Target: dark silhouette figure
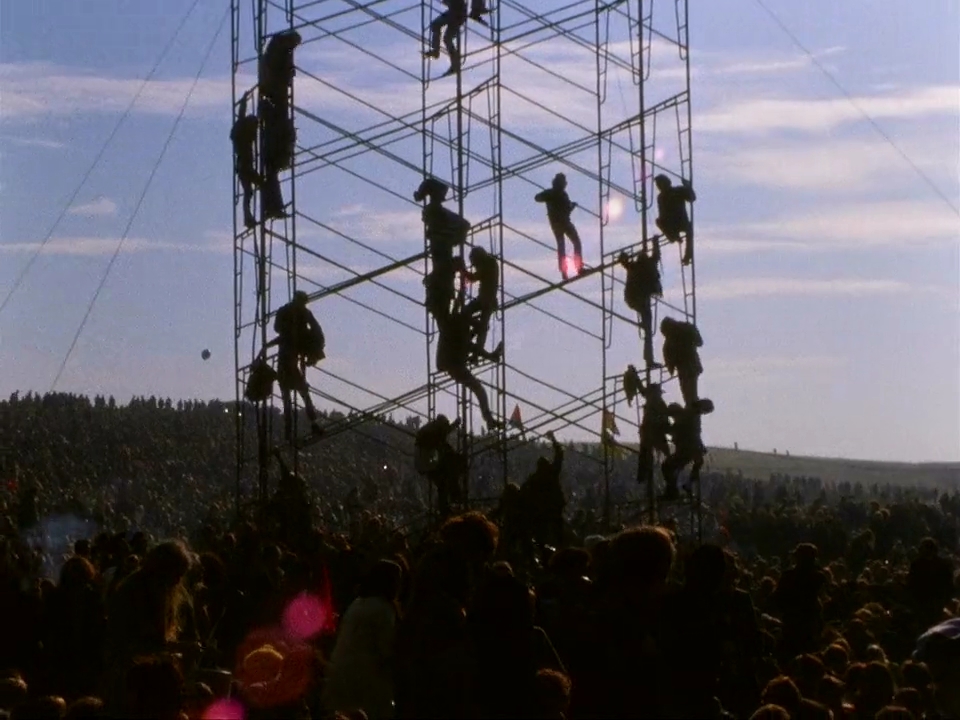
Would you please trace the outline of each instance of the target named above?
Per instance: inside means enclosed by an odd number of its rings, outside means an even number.
[[[470,252],[470,261],[473,269],[463,274],[467,280],[478,282],[477,295],[464,307],[464,312],[472,318],[472,332],[475,337],[473,342],[480,347],[485,347],[490,321],[498,306],[499,283],[500,277],[498,258],[481,247],[473,247]]]
[[[295,140],[295,129],[290,115],[289,94],[295,72],[293,53],[301,41],[300,34],[286,30],[271,37],[261,59],[259,74],[260,99],[259,112],[263,135],[263,154],[264,180],[262,194],[263,211],[265,219],[276,219],[287,217],[278,174],[292,165]]]
[[[498,362],[503,353],[503,342],[491,353],[471,342],[471,319],[460,307],[455,306],[452,312],[444,317],[436,317],[439,338],[437,342],[436,365],[438,371],[445,372],[456,382],[467,387],[475,396],[484,421],[489,428],[499,428],[502,424],[492,414],[484,385],[470,372],[469,365],[472,356]]]
[[[578,233],[570,218],[572,212],[578,205],[571,201],[566,191],[567,183],[566,176],[560,172],[554,177],[551,188],[538,193],[535,197],[535,202],[546,203],[548,219],[556,240],[558,249],[558,264],[563,280],[569,279],[569,275],[566,252],[565,239],[569,238],[573,246],[574,252],[574,276],[578,275],[581,271],[583,266],[581,241]]]
[[[261,99],[266,99],[286,114],[289,108],[289,90],[295,74],[294,51],[303,40],[296,31],[288,30],[273,35],[269,40],[260,61],[259,70],[259,85]]]
[[[297,291],[292,301],[281,307],[276,313],[274,329],[278,336],[265,347],[277,346],[277,381],[281,391],[284,413],[285,435],[288,442],[293,442],[293,417],[292,392],[298,393],[302,399],[307,416],[311,422],[314,435],[322,435],[322,430],[317,422],[317,414],[309,390],[302,365],[314,365],[325,357],[325,340],[321,326],[307,307],[308,297],[306,293]]]
[[[658,217],[655,223],[669,242],[681,242],[685,236],[686,241],[682,261],[684,265],[689,265],[693,259],[693,229],[685,204],[696,201],[696,195],[691,185],[684,179],[682,186],[674,186],[666,175],[661,174],[655,177],[655,183],[658,190]]]
[[[704,462],[706,448],[702,441],[701,432],[701,416],[713,412],[713,403],[707,399],[703,399],[684,407],[674,403],[667,407],[667,413],[673,421],[668,432],[673,442],[674,450],[662,463],[662,469],[665,485],[665,491],[662,499],[669,501],[679,499],[678,477],[681,470],[691,464],[689,488],[700,479],[700,471]]]
[[[703,346],[703,340],[697,328],[691,323],[678,321],[672,318],[667,317],[662,320],[660,328],[664,338],[663,351],[664,364],[671,375],[678,376],[680,388],[685,405],[690,406],[698,400],[698,380],[703,371],[698,349]]]
[[[952,562],[939,554],[939,544],[932,538],[925,538],[920,542],[918,557],[911,562],[908,580],[908,587],[916,616],[923,626],[930,626],[943,620],[944,609],[955,596]]]
[[[531,537],[539,548],[542,556],[545,544],[557,548],[563,544],[564,528],[563,514],[566,505],[566,501],[560,481],[564,457],[564,449],[551,431],[545,436],[551,441],[554,459],[550,460],[542,456],[538,458],[536,468],[521,486],[521,500]]]
[[[653,482],[652,472],[654,465],[654,453],[658,453],[664,458],[669,455],[669,446],[667,440],[667,436],[670,431],[670,419],[667,405],[664,400],[661,386],[656,383],[651,383],[645,387],[641,384],[638,392],[645,400],[640,428],[640,442],[638,462],[638,483]]]
[[[451,513],[451,504],[461,504],[463,500],[459,482],[462,474],[466,467],[466,458],[453,447],[448,439],[450,434],[459,427],[461,422],[459,418],[452,423],[442,414],[420,428],[415,436],[415,459],[416,469],[430,481],[437,491],[437,509],[441,519],[446,519]]]
[[[818,560],[819,551],[815,545],[805,543],[797,546],[793,551],[794,565],[783,573],[771,598],[774,606],[779,610],[783,624],[781,654],[783,658],[793,658],[801,654],[816,651],[818,637],[823,629],[823,615],[820,595],[829,580],[819,567]]]
[[[256,116],[252,114],[247,115],[247,103],[253,91],[249,91],[244,94],[239,103],[236,120],[231,130],[230,138],[233,145],[236,171],[243,193],[244,226],[250,229],[256,225],[256,219],[252,210],[252,204],[255,188],[259,188],[262,184],[262,179],[257,171],[255,161],[257,137],[259,122]]]
[[[631,258],[625,251],[617,259],[626,272],[624,298],[626,305],[639,314],[644,337],[643,357],[647,368],[659,367],[654,361],[653,350],[652,307],[653,298],[662,296],[663,289],[657,259],[643,252]]]
[[[444,207],[442,203],[446,198],[449,188],[446,184],[432,177],[424,180],[414,194],[414,199],[418,202],[427,201],[422,212],[431,263],[431,271],[424,280],[426,291],[426,306],[431,315],[438,320],[449,315],[451,306],[456,294],[456,273],[460,266],[454,256],[454,249],[465,243],[471,224],[456,213]]]
[[[455,74],[461,69],[462,59],[456,41],[460,31],[468,19],[467,0],[441,0],[448,9],[433,20],[430,26],[430,49],[424,53],[424,57],[436,59],[440,57],[441,37],[445,48],[451,60],[451,64],[445,76]],[[472,0],[469,17],[474,20],[484,25],[488,24],[483,16],[490,12],[486,7],[486,0]]]

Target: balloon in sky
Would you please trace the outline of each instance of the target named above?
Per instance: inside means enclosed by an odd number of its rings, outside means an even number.
[[[201,354],[201,356],[204,361],[208,360],[211,356],[211,354],[209,350],[208,349],[204,349]]]

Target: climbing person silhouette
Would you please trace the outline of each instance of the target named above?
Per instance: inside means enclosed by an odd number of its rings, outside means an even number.
[[[641,382],[639,393],[645,400],[640,428],[640,440],[637,481],[641,483],[654,481],[651,475],[654,464],[654,452],[658,453],[665,458],[669,455],[669,447],[667,437],[670,430],[670,419],[667,405],[663,398],[662,387],[657,383],[651,383],[645,388]]]
[[[418,430],[414,440],[415,452],[415,466],[418,472],[428,479],[437,490],[437,509],[442,520],[451,515],[451,504],[461,504],[460,479],[467,465],[466,458],[455,450],[447,437],[460,426],[461,421],[458,417],[452,424],[445,415],[440,414],[434,420],[427,423]]]
[[[674,450],[663,462],[661,466],[665,484],[665,491],[661,499],[669,501],[679,499],[678,479],[680,471],[691,464],[689,490],[695,482],[699,481],[700,471],[704,463],[706,448],[702,441],[702,415],[711,413],[714,409],[713,403],[708,399],[701,399],[685,407],[673,402],[668,406],[667,413],[672,420],[668,433],[673,441]]]
[[[282,115],[288,115],[289,105],[289,92],[295,73],[294,50],[302,43],[302,38],[296,31],[287,30],[274,34],[268,41],[258,66],[260,97],[268,100],[281,111]]]
[[[297,392],[302,399],[314,435],[319,436],[324,433],[317,421],[317,415],[302,366],[315,364],[324,358],[325,340],[321,326],[307,306],[308,296],[304,291],[297,291],[291,301],[277,310],[273,329],[278,335],[264,347],[263,354],[270,347],[277,346],[277,382],[281,392],[284,414],[285,437],[288,442],[293,442],[293,428],[294,412],[291,393]]]
[[[626,305],[639,314],[643,336],[643,356],[647,368],[660,367],[654,360],[653,350],[652,303],[654,297],[661,297],[663,290],[657,260],[644,251],[631,258],[626,252],[622,252],[617,260],[626,271],[624,298]]]
[[[666,316],[661,322],[660,329],[664,339],[662,352],[665,366],[670,373],[678,377],[681,392],[685,405],[690,406],[698,400],[698,380],[703,371],[698,349],[703,346],[703,340],[697,328],[689,322],[682,322]]]
[[[658,190],[657,202],[658,206],[658,217],[655,223],[669,242],[682,242],[685,236],[686,243],[684,249],[682,263],[689,266],[693,259],[693,229],[685,204],[696,201],[696,195],[689,181],[683,180],[682,186],[674,186],[666,175],[660,174],[655,177],[655,183]]]
[[[464,308],[464,313],[471,318],[473,343],[479,347],[485,347],[490,321],[498,306],[499,280],[499,259],[481,247],[473,247],[470,251],[469,258],[473,269],[462,273],[465,280],[478,283],[477,295]]]
[[[436,355],[436,367],[438,371],[445,372],[456,382],[466,387],[474,394],[484,421],[489,429],[499,429],[503,424],[492,414],[484,386],[470,371],[469,366],[472,356],[498,362],[503,355],[504,345],[502,341],[492,353],[471,342],[471,318],[463,310],[461,306],[462,297],[458,299],[449,315],[436,317],[438,336]]]
[[[436,59],[440,56],[441,39],[451,61],[450,69],[443,76],[447,76],[460,72],[462,59],[456,43],[460,31],[466,23],[468,17],[467,4],[466,0],[441,0],[448,9],[444,12],[437,15],[430,25],[430,49],[423,53],[424,57]],[[489,23],[482,17],[490,11],[486,8],[486,0],[472,0],[469,17],[485,25]]]
[[[256,116],[252,114],[247,114],[247,103],[253,91],[249,90],[243,95],[238,105],[237,116],[230,133],[230,137],[234,150],[236,173],[243,192],[243,202],[244,224],[248,229],[256,226],[256,220],[252,208],[254,189],[261,187],[262,179],[256,169],[255,154],[259,122]]]
[[[451,305],[456,295],[456,274],[462,265],[454,255],[454,250],[466,242],[471,224],[456,213],[444,207],[442,203],[446,198],[449,188],[446,184],[434,178],[426,178],[414,193],[414,198],[418,203],[427,200],[422,212],[431,263],[431,270],[424,280],[426,291],[426,308],[435,319],[449,315]]]
[[[568,280],[570,275],[566,253],[565,238],[569,238],[574,248],[573,273],[574,277],[579,274],[583,267],[581,241],[578,233],[570,219],[572,211],[577,207],[577,203],[571,202],[566,190],[567,184],[566,176],[559,172],[553,179],[551,188],[538,193],[535,197],[535,201],[546,204],[548,220],[556,239],[558,251],[558,264],[563,280]]]
[[[564,534],[564,521],[563,517],[566,501],[560,479],[564,458],[564,449],[551,430],[545,437],[550,440],[553,452],[553,459],[549,460],[542,456],[538,458],[535,470],[528,477],[520,488],[522,502],[532,540],[539,547],[542,557],[544,546],[550,545],[557,549],[563,544]]]

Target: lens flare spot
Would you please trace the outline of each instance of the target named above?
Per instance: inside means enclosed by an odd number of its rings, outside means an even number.
[[[319,598],[306,593],[302,593],[294,598],[286,609],[283,616],[283,626],[285,631],[293,637],[302,640],[310,639],[321,633],[327,625],[329,618],[329,610]]]
[[[661,148],[657,148],[654,152],[654,159],[658,162],[662,162],[666,158],[667,154],[665,150]]]
[[[202,720],[244,720],[245,715],[243,706],[239,701],[228,699],[220,699],[211,704],[203,713]]]
[[[624,205],[623,200],[619,197],[613,197],[607,202],[606,209],[606,216],[608,221],[616,221],[624,214]]]

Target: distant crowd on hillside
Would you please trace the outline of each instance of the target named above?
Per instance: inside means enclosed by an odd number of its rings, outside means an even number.
[[[613,483],[613,526],[604,527],[597,465],[589,447],[568,447],[562,473],[562,527],[546,541],[498,495],[503,479],[481,467],[475,484],[482,508],[439,523],[422,480],[397,439],[409,437],[387,418],[316,444],[291,474],[274,473],[268,505],[236,504],[234,404],[139,399],[121,407],[109,399],[60,395],[13,397],[0,408],[0,717],[261,718],[616,718],[960,718],[960,493],[956,487],[867,487],[806,478],[703,475],[704,544],[697,541],[687,508],[654,527],[641,524],[634,462],[624,458]],[[547,448],[535,443],[515,458],[517,483],[534,470]],[[242,498],[255,497],[254,477],[240,487]]]

